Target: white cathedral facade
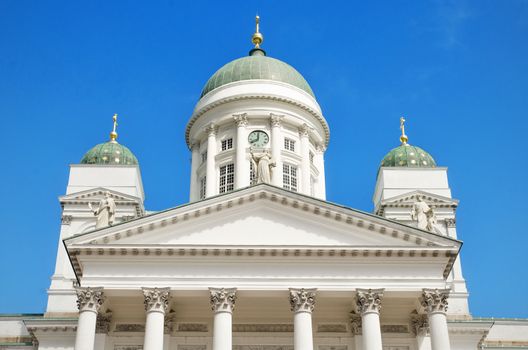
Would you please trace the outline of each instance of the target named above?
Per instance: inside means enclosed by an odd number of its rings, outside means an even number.
[[[0,316],[0,349],[79,350],[460,350],[491,349],[528,349],[528,320],[473,319],[468,308],[468,296],[459,255],[462,243],[457,239],[456,216],[458,201],[452,197],[446,168],[435,164],[433,157],[420,148],[409,144],[402,125],[401,145],[388,153],[381,163],[373,196],[375,212],[368,213],[326,201],[324,155],[329,142],[330,129],[310,86],[296,70],[284,62],[268,57],[260,47],[262,37],[257,28],[250,54],[224,65],[208,80],[184,133],[192,156],[189,203],[159,212],[146,211],[139,162],[130,150],[118,142],[115,124],[109,140],[90,149],[78,164],[71,165],[68,185],[59,202],[63,208],[55,271],[51,279],[45,314]]]

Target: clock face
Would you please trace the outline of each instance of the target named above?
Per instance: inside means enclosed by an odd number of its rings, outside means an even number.
[[[269,137],[267,133],[263,131],[259,130],[255,130],[250,133],[248,137],[248,140],[251,146],[258,147],[262,147],[266,145],[269,141]]]

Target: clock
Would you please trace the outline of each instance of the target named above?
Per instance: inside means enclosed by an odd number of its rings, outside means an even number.
[[[248,137],[248,140],[251,146],[256,147],[262,147],[266,145],[269,141],[269,137],[267,133],[261,130],[255,130],[250,133]]]

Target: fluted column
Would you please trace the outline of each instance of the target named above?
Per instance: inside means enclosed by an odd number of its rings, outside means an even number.
[[[210,292],[210,300],[212,309],[214,312],[213,339],[213,350],[232,350],[232,313],[235,307],[236,295],[236,288],[209,288]]]
[[[208,136],[207,143],[207,149],[206,172],[206,197],[210,197],[215,195],[216,191],[217,179],[215,165],[215,157],[217,153],[217,149],[216,136],[218,130],[217,126],[211,123],[210,125],[205,128],[205,132],[206,132]]]
[[[326,149],[324,145],[317,145],[316,150],[314,157],[314,164],[318,171],[318,175],[317,182],[315,186],[315,196],[320,199],[326,200],[326,193],[325,176],[324,153]]]
[[[312,314],[315,306],[315,295],[316,289],[299,289],[289,288],[290,296],[290,301],[291,309],[294,313],[294,350],[313,350]]]
[[[362,338],[363,350],[382,350],[382,345],[380,321],[379,317],[381,306],[381,301],[384,289],[357,289],[356,304],[358,313],[361,315],[362,323]]]
[[[299,133],[301,146],[301,158],[302,156],[301,165],[301,169],[302,183],[301,192],[307,195],[311,195],[310,191],[311,179],[311,171],[309,154],[310,150],[309,145],[309,133],[311,129],[307,124],[303,124],[299,129]]]
[[[199,190],[198,185],[197,170],[200,164],[200,155],[199,150],[200,146],[199,142],[191,144],[191,168],[190,191],[190,200],[191,202],[195,201],[199,199]]]
[[[144,343],[143,350],[163,350],[164,328],[164,323],[165,313],[169,306],[170,292],[170,288],[142,288],[144,298],[144,302],[146,314],[146,321]]]
[[[270,114],[271,134],[271,149],[272,159],[276,165],[272,171],[272,185],[279,187],[283,187],[283,181],[282,177],[283,171],[282,159],[281,155],[282,145],[284,141],[282,136],[281,127],[282,121],[284,117],[283,115],[277,115],[272,113]]]
[[[246,151],[246,146],[248,145],[247,138],[246,128],[248,124],[247,113],[233,115],[234,120],[237,126],[236,142],[236,146],[235,179],[235,189],[246,187],[250,185],[249,172],[249,162],[247,158]]]
[[[102,287],[94,288],[86,287],[88,288],[76,287],[77,299],[77,304],[79,311],[79,315],[75,345],[75,350],[94,350],[97,316],[99,310],[105,299]]]
[[[427,311],[431,338],[431,346],[432,350],[450,350],[450,344],[447,323],[446,314],[448,306],[448,298],[450,290],[448,289],[423,289],[422,297],[419,299],[422,306]]]

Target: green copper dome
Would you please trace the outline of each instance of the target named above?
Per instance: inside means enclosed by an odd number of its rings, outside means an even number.
[[[279,60],[266,56],[263,50],[259,49],[255,49],[250,52],[250,56],[240,58],[230,62],[219,69],[207,82],[201,93],[201,98],[214,89],[233,82],[247,80],[272,80],[286,83],[292,85],[301,89],[315,97],[311,88],[302,75],[295,69],[291,66]]]
[[[383,159],[380,166],[383,167],[405,167],[428,168],[432,168],[436,167],[436,163],[430,154],[418,147],[414,146],[405,143],[391,150]]]
[[[98,164],[121,165],[137,165],[138,161],[134,154],[126,147],[114,141],[107,141],[109,142],[102,143],[95,146],[86,153],[81,160],[80,164]]]

